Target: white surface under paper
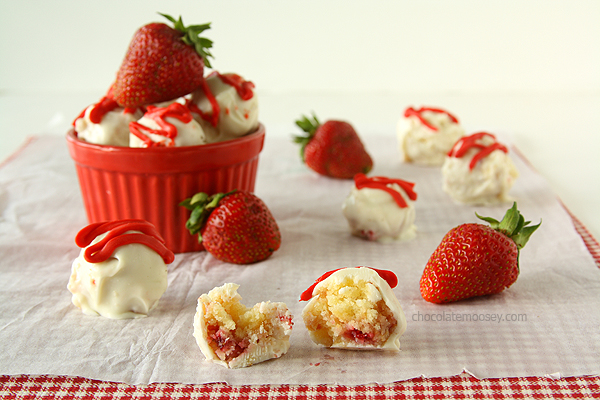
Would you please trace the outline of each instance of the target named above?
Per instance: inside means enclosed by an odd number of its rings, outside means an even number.
[[[419,280],[426,261],[447,231],[462,222],[477,222],[475,212],[500,219],[510,204],[498,207],[476,207],[456,205],[442,192],[440,170],[399,163],[394,135],[371,135],[364,143],[376,162],[372,175],[385,175],[415,182],[418,237],[408,242],[385,244],[369,242],[351,236],[340,207],[353,182],[319,177],[300,163],[296,146],[288,139],[267,136],[259,166],[256,194],[264,200],[277,220],[282,233],[282,246],[268,261],[246,266],[224,264],[205,253],[180,254],[169,268],[169,288],[149,318],[119,321],[85,315],[72,304],[67,287],[72,260],[80,253],[74,242],[75,234],[87,224],[74,168],[63,138],[40,136],[0,170],[0,374],[32,374],[75,375],[94,379],[141,384],[157,382],[254,384],[258,383],[328,383],[355,384],[396,381],[419,376],[452,376],[466,370],[478,377],[541,376],[555,374],[566,376],[600,374],[600,274],[567,214],[544,180],[513,151],[512,157],[521,174],[511,192],[525,217],[535,223],[544,220],[520,255],[521,274],[517,282],[501,294],[444,305],[427,304],[419,294]],[[395,292],[406,313],[408,328],[401,340],[402,352],[373,352],[324,349],[312,344],[302,321],[299,294],[323,273],[334,268],[363,265],[392,270],[400,277]],[[290,350],[283,358],[232,371],[205,361],[191,333],[197,297],[226,282],[238,282],[245,305],[267,300],[285,302],[295,316]]]

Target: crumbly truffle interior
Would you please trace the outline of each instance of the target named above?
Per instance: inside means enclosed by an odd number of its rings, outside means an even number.
[[[319,287],[312,296],[317,298],[303,311],[304,322],[312,337],[318,343],[327,346],[340,345],[344,346],[377,347],[384,345],[398,324],[389,307],[385,303],[378,289],[372,283],[346,276],[341,282],[333,282],[328,285]]]
[[[292,326],[292,317],[284,303],[261,302],[249,309],[241,303],[241,298],[237,293],[233,294],[225,291],[214,291],[210,293],[211,301],[204,304],[204,314],[207,330],[207,342],[219,359],[228,362],[238,357],[249,347],[254,345],[263,347],[275,342],[287,339]]]

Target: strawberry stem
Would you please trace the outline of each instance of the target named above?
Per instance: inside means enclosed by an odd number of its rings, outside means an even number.
[[[200,244],[202,241],[201,230],[202,230],[208,218],[214,209],[218,207],[220,201],[225,197],[235,192],[235,190],[225,193],[218,193],[210,196],[206,193],[200,192],[189,198],[182,201],[179,205],[182,206],[191,211],[190,216],[186,223],[186,227],[192,236],[193,235],[198,234],[198,240]]]
[[[320,122],[314,113],[312,113],[312,120],[305,116],[302,116],[301,119],[295,121],[295,124],[306,134],[301,136],[294,136],[293,141],[301,145],[300,151],[300,155],[303,162],[305,161],[305,148],[315,135],[316,131],[321,124]]]
[[[522,249],[526,244],[531,236],[539,227],[541,223],[529,227],[530,221],[526,221],[520,212],[518,211],[516,202],[514,202],[512,207],[508,210],[500,222],[493,218],[480,216],[479,214],[475,213],[478,218],[489,223],[491,228],[506,235],[514,241],[518,249]]]
[[[177,21],[170,15],[158,13],[173,23],[173,28],[183,34],[181,40],[185,43],[194,47],[196,51],[202,58],[206,67],[212,68],[209,57],[213,57],[214,58],[208,49],[212,47],[213,43],[210,39],[199,36],[202,32],[210,28],[210,23],[199,25],[191,25],[187,27],[183,24],[181,15]]]

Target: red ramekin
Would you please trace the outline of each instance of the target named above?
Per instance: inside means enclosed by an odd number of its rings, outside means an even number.
[[[176,253],[204,250],[196,235],[192,236],[185,227],[190,212],[178,203],[200,191],[211,194],[233,190],[254,191],[259,155],[263,148],[265,133],[265,126],[260,124],[256,132],[234,140],[196,146],[172,147],[135,148],[93,144],[78,139],[72,129],[66,137],[70,154],[75,163],[84,205],[89,223],[131,218],[144,219],[154,224],[165,240],[167,247]]]

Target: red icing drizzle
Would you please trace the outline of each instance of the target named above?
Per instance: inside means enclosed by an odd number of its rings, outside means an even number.
[[[90,112],[89,118],[91,122],[96,124],[100,123],[103,117],[109,112],[119,107],[117,102],[113,99],[106,96],[100,100],[100,102],[95,105]]]
[[[99,102],[93,105],[89,115],[90,121],[95,124],[99,124],[104,116],[109,112],[114,110],[119,107],[118,103],[112,98],[108,96],[104,96]],[[87,109],[87,108],[83,110],[73,122],[72,125],[75,126],[77,119],[83,118]]]
[[[217,76],[222,82],[235,88],[240,98],[245,101],[250,100],[254,95],[253,90],[255,86],[251,81],[245,81],[241,76],[232,73],[224,74],[215,71],[207,76],[210,77]],[[220,112],[220,107],[208,85],[205,79],[201,83],[200,88],[203,92],[211,105],[212,112],[208,113],[203,112],[193,101],[188,100],[186,104],[192,112],[197,113],[202,118],[207,121],[212,125],[216,127],[218,123]],[[224,111],[229,115],[229,108]]]
[[[480,149],[471,160],[469,165],[470,171],[474,168],[478,162],[496,150],[500,150],[508,154],[508,149],[502,144],[496,141],[496,137],[492,134],[485,132],[479,132],[459,139],[448,153],[448,157],[453,157],[460,158],[464,156],[469,149],[473,148]],[[477,142],[485,137],[493,138],[495,142],[487,146]]]
[[[201,110],[193,101],[189,100],[186,101],[186,104],[191,111],[200,115],[200,117],[209,122],[211,125],[216,127],[218,123],[220,111],[220,107],[214,95],[211,91],[207,84],[204,78],[201,83],[200,88],[208,99],[212,109],[212,113],[206,113]]]
[[[302,293],[300,297],[300,301],[307,301],[311,299],[313,294],[314,288],[321,282],[326,279],[334,273],[345,268],[340,268],[327,272],[320,277],[306,290]],[[393,288],[397,286],[398,280],[396,274],[391,271],[387,270],[382,270],[369,267],[365,267],[373,270],[377,272],[379,276],[383,279]],[[355,268],[360,268],[359,266]]]
[[[215,71],[209,77],[216,74],[222,82],[231,86],[235,88],[240,98],[245,101],[249,100],[254,96],[253,90],[255,86],[252,81],[245,81],[242,77],[238,75],[233,73],[221,74]]]
[[[107,232],[109,233],[98,242],[86,248],[84,252],[84,258],[91,263],[99,263],[107,260],[114,252],[119,247],[129,244],[137,243],[142,244],[150,248],[160,255],[166,264],[172,263],[174,259],[174,253],[166,247],[163,239],[152,224],[144,220],[136,219],[127,219],[118,221],[94,223],[80,230],[75,239],[76,244],[80,247],[84,248],[89,245],[98,236]],[[143,233],[125,233],[129,231],[139,231]]]
[[[94,104],[89,116],[92,123],[99,124],[107,113],[116,109],[120,107],[113,97],[113,88],[112,84],[107,93],[99,102]],[[83,118],[87,109],[86,107],[73,121],[71,125],[75,126],[78,119]],[[132,114],[136,112],[137,108],[125,108],[122,113],[128,114]]]
[[[413,189],[415,184],[407,181],[378,176],[369,178],[369,177],[361,173],[355,175],[354,180],[357,189],[368,188],[380,189],[390,194],[401,209],[408,206],[405,200],[399,192],[387,186],[391,184],[398,184],[405,192],[409,198],[414,201],[417,199],[417,195]]]
[[[153,120],[159,125],[160,129],[152,129],[145,126],[136,121],[129,123],[130,132],[143,141],[146,147],[159,147],[164,146],[171,147],[175,145],[174,140],[177,136],[177,128],[172,124],[166,121],[167,117],[175,118],[184,123],[189,123],[193,118],[189,109],[185,106],[179,103],[173,103],[166,107],[158,107],[149,105],[144,116]],[[155,142],[142,132],[163,136],[170,140],[166,142]]]
[[[453,115],[443,109],[427,107],[422,107],[418,109],[414,109],[413,107],[410,107],[405,110],[404,116],[407,117],[414,116],[418,118],[422,124],[426,126],[430,129],[434,131],[438,131],[438,128],[429,123],[422,115],[423,112],[426,111],[446,114],[454,123],[458,123],[458,119]]]

